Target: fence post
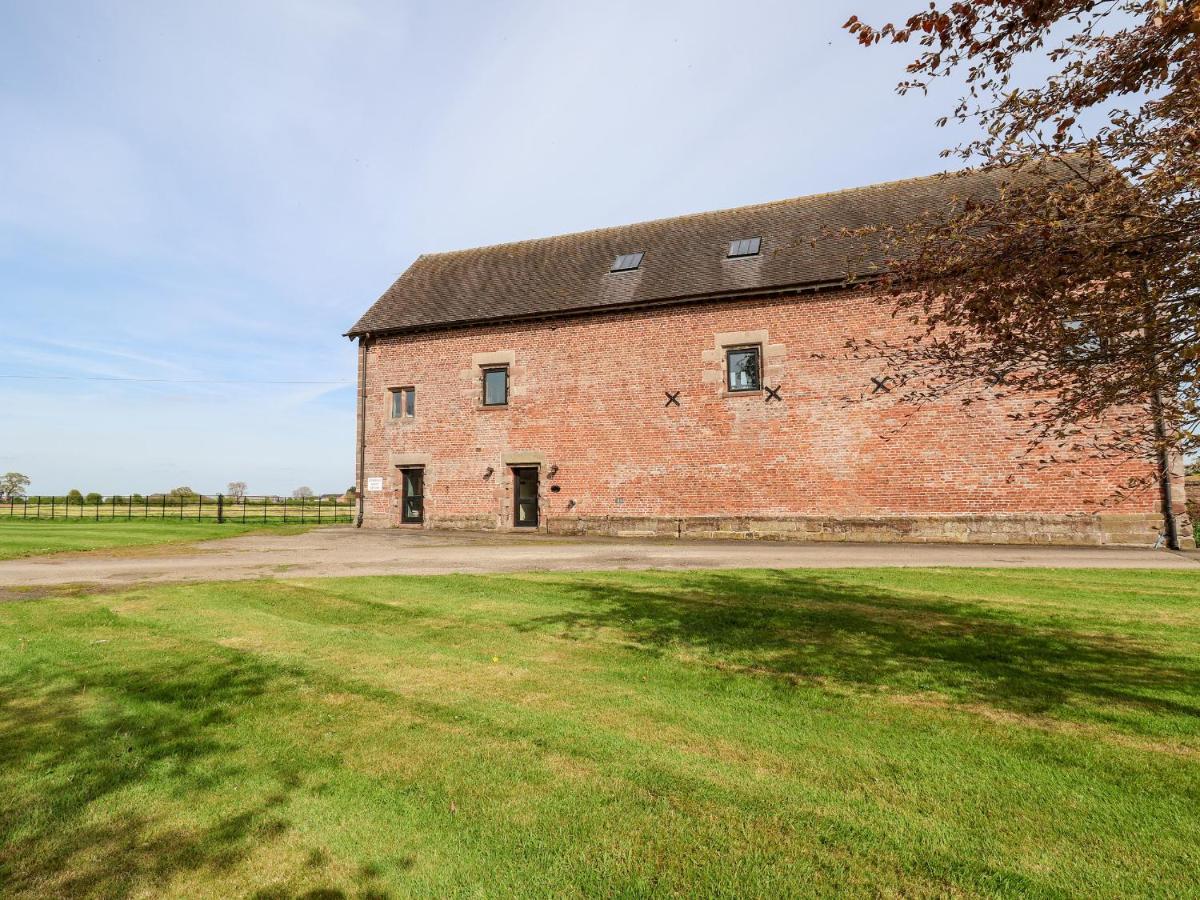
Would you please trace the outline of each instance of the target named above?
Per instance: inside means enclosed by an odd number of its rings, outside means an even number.
[[[223,494],[217,494],[217,520],[218,524],[224,524],[224,501]]]
[[[198,507],[197,522],[201,521],[202,517],[203,499],[203,494],[199,495]]]

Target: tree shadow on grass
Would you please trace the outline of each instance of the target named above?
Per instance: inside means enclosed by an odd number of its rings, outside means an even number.
[[[151,813],[116,816],[102,807],[105,800],[152,777],[156,783],[147,794],[160,799],[164,781],[172,798],[186,808],[190,793],[232,786],[246,773],[227,759],[231,748],[219,733],[231,710],[269,691],[280,674],[256,661],[222,656],[187,662],[166,656],[140,668],[94,665],[69,670],[74,684],[54,686],[53,677],[63,671],[32,666],[0,687],[0,777],[5,795],[0,808],[0,879],[6,897],[71,896],[119,897],[167,885],[172,877],[186,871],[209,870],[218,878],[264,843],[275,840],[291,826],[282,815],[290,792],[301,784],[295,773],[278,772],[279,788],[268,796],[254,796],[240,809],[205,827],[188,828],[165,824]]]
[[[958,702],[980,704],[1030,715],[1072,707],[1089,717],[1124,723],[1136,731],[1184,727],[1192,733],[1200,732],[1200,658],[1169,655],[1118,634],[1082,633],[986,605],[943,598],[907,596],[814,573],[728,571],[707,573],[672,573],[669,579],[651,576],[635,587],[617,579],[575,578],[553,584],[568,600],[570,611],[529,621],[521,628],[557,631],[569,639],[611,630],[647,653],[680,655],[722,668],[795,680],[826,680],[863,688],[940,693]],[[1155,716],[1173,722],[1150,724]]]

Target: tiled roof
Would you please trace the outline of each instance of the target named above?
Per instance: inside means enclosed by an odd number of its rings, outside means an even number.
[[[883,258],[878,244],[833,235],[839,229],[878,224],[900,224],[969,196],[994,195],[1000,174],[974,174],[925,177],[738,208],[459,251],[421,255],[350,329],[348,336],[554,315],[798,288],[837,285],[878,272]],[[751,257],[727,259],[730,241],[761,236],[761,253]],[[617,255],[640,251],[646,254],[638,270],[614,273],[609,271]]]

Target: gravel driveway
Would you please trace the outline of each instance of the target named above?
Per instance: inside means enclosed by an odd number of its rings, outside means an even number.
[[[484,573],[542,570],[662,569],[752,567],[937,566],[1004,566],[1162,568],[1200,571],[1200,555],[1143,549],[1030,547],[969,545],[853,544],[576,538],[526,534],[489,534],[360,529],[342,526],[321,528],[294,535],[257,534],[190,545],[152,547],[65,554],[0,562],[0,586],[42,586],[68,584],[126,585],[135,583],[396,574]]]

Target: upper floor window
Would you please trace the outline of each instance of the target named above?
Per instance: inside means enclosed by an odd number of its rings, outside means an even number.
[[[483,383],[483,405],[488,406],[502,406],[508,404],[508,367],[495,367],[482,369]]]
[[[730,392],[756,391],[761,389],[761,348],[757,346],[728,348],[726,357],[727,365],[727,387]]]
[[[1061,323],[1065,338],[1064,352],[1068,359],[1076,361],[1099,358],[1105,351],[1105,342],[1083,319],[1063,319]]]
[[[391,389],[392,398],[391,413],[391,418],[412,418],[415,414],[415,387],[395,388]]]

